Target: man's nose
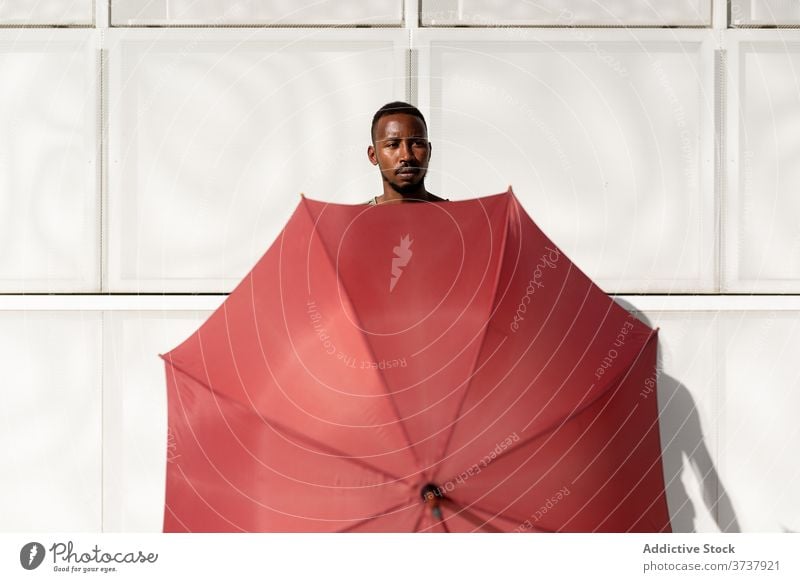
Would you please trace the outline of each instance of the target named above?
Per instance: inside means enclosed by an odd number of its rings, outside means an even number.
[[[412,151],[412,147],[410,141],[403,140],[401,143],[400,150],[401,160],[409,160],[413,158]]]

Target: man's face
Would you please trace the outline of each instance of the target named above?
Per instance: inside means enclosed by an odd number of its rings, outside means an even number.
[[[431,149],[424,123],[415,116],[403,113],[382,116],[376,124],[374,134],[374,144],[368,147],[368,156],[371,162],[379,167],[384,181],[399,193],[407,193],[417,191],[423,184],[431,154]]]

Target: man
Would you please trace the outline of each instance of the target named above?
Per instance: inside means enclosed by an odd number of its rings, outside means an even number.
[[[446,200],[426,191],[424,181],[431,154],[431,145],[427,138],[427,125],[421,112],[414,106],[404,102],[396,101],[382,106],[374,115],[371,128],[372,144],[368,146],[367,153],[370,162],[380,169],[383,185],[383,194],[372,199],[367,204],[375,204],[414,202],[437,202]]]

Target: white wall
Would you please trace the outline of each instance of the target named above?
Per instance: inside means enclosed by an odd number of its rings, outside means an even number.
[[[393,98],[417,102],[427,117],[434,151],[428,187],[454,200],[496,193],[512,184],[530,214],[606,292],[625,295],[639,314],[661,328],[660,404],[669,501],[676,530],[800,531],[797,410],[800,300],[800,163],[800,31],[747,27],[798,22],[797,3],[733,0],[729,29],[725,1],[685,0],[663,3],[580,0],[532,3],[439,0],[355,2],[161,2],[141,0],[0,3],[0,372],[3,419],[0,430],[0,531],[158,531],[162,517],[165,402],[163,368],[157,356],[190,334],[269,246],[303,192],[313,198],[357,204],[378,191],[379,178],[365,156],[371,114]],[[32,491],[43,501],[33,510],[18,501]]]

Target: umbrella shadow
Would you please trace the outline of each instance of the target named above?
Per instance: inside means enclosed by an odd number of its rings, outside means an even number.
[[[699,486],[703,502],[721,532],[741,532],[733,505],[718,473],[706,444],[696,404],[689,390],[684,384],[664,370],[661,345],[659,341],[657,361],[658,377],[657,396],[659,408],[659,424],[662,447],[662,460],[672,531],[678,533],[691,533],[696,531],[695,523],[697,512],[682,479],[685,463],[690,468]],[[654,327],[648,318],[628,302],[615,298],[616,302],[649,327]]]

